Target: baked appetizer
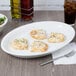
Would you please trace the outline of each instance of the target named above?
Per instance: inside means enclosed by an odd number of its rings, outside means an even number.
[[[50,35],[49,39],[48,37],[48,42],[51,43],[59,43],[64,41],[65,39],[65,38],[64,34],[60,33],[58,33],[52,32]]]
[[[31,46],[32,53],[33,52],[43,52],[47,51],[48,47],[49,46],[45,43],[40,41],[34,41]]]
[[[46,39],[46,32],[45,31],[41,29],[36,29],[38,30],[32,30],[30,33],[31,37],[35,39],[40,40]]]
[[[26,39],[25,38],[21,38],[19,39],[14,39],[11,43],[12,48],[13,48],[17,50],[24,50],[28,49],[28,43]]]

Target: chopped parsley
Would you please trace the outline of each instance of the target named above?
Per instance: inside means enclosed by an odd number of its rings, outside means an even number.
[[[0,25],[3,24],[6,18],[5,17],[1,17],[0,20]]]

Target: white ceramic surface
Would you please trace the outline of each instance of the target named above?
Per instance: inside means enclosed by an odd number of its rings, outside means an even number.
[[[5,17],[6,18],[3,24],[1,25],[0,26],[0,32],[1,32],[8,21],[8,19],[4,14],[0,14],[0,18]]]
[[[26,58],[32,58],[44,56],[56,51],[59,51],[57,50],[63,47],[73,40],[73,39],[75,35],[75,30],[69,25],[61,22],[51,21],[44,21],[42,22],[36,22],[25,25],[22,26],[15,29],[10,32],[2,39],[1,43],[1,47],[3,50],[5,52],[9,54],[17,57]],[[47,35],[47,36],[52,32],[63,33],[64,34],[66,39],[65,40],[64,42],[58,43],[48,43],[47,40],[48,39],[42,40],[42,41],[48,44],[48,48],[49,49],[45,52],[40,53],[42,52],[33,53],[35,52],[30,52],[31,49],[29,47],[29,49],[24,51],[24,50],[19,51],[21,50],[15,50],[10,46],[10,42],[14,39],[16,38],[20,38],[24,37],[24,38],[28,39],[28,42],[30,46],[31,44],[35,39],[31,38],[30,33],[31,30],[35,29],[42,29],[46,31]]]

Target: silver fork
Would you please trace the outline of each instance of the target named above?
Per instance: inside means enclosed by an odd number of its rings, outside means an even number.
[[[51,60],[44,62],[40,64],[42,66],[50,63],[54,61],[63,57],[69,57],[73,56],[76,52],[76,51],[72,51],[64,55]]]

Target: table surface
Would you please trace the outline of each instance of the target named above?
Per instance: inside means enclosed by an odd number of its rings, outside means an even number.
[[[51,63],[44,66],[40,66],[40,62],[41,63],[43,62],[51,59],[51,55],[46,56],[44,57],[33,59],[25,59],[17,58],[13,56],[11,56],[7,54],[2,51],[1,46],[0,48],[0,75],[3,76],[76,76],[76,65],[55,65]],[[1,41],[1,40],[7,33],[13,29],[22,25],[27,24],[33,22],[41,21],[45,21],[49,20],[50,22],[50,20],[55,21],[59,21],[64,22],[64,12],[62,11],[36,11],[34,14],[34,16],[33,21],[24,21],[12,20],[11,18],[10,11],[0,11],[0,13],[2,13],[6,15],[9,19],[8,23],[7,24],[2,33],[1,35],[0,33],[0,43]],[[76,39],[72,40],[75,41],[76,41]],[[75,25],[74,28],[76,28]]]

